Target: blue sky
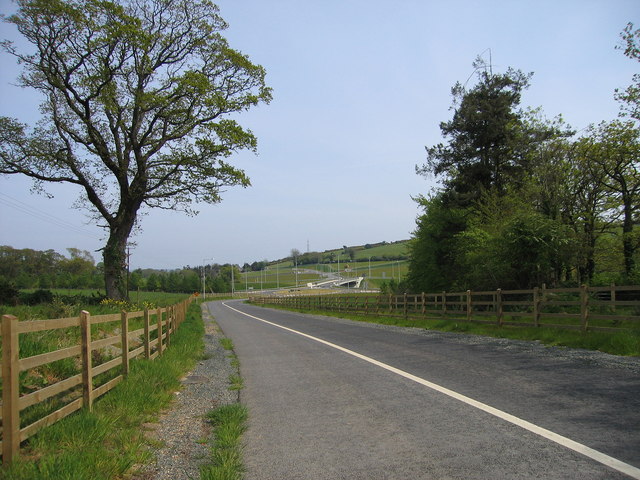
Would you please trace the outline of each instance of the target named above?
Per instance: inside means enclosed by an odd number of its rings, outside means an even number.
[[[535,74],[523,98],[523,106],[541,107],[548,118],[561,114],[575,130],[618,116],[618,105],[613,98],[614,88],[627,86],[640,66],[615,49],[627,21],[640,26],[640,4],[635,0],[475,1],[379,0],[219,0],[220,13],[230,26],[225,35],[230,44],[267,69],[267,82],[275,90],[273,102],[237,116],[239,122],[257,134],[259,154],[241,153],[233,161],[250,175],[253,187],[228,189],[221,204],[201,207],[197,217],[163,211],[148,211],[142,220],[131,259],[133,267],[173,268],[213,261],[240,263],[285,257],[291,249],[319,251],[336,247],[410,238],[419,211],[411,196],[428,193],[437,182],[415,175],[415,165],[425,161],[425,147],[441,142],[439,123],[450,119],[450,88],[458,81],[465,82],[473,72],[471,64],[480,53],[487,61],[490,53],[495,72],[511,67]],[[15,177],[0,178],[0,244],[16,248],[53,249],[65,254],[68,247],[90,250],[98,261],[104,233],[72,204],[80,192],[68,185],[51,188],[54,200],[30,193],[30,181]],[[27,122],[37,119],[38,101],[31,92],[11,86],[20,70],[11,57],[0,52],[0,113]],[[1,38],[15,39],[17,34],[9,24],[0,25]],[[10,13],[14,7],[9,0],[0,0],[0,13]]]

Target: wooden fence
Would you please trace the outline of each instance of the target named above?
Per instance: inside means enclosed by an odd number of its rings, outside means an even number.
[[[436,318],[502,325],[564,328],[588,331],[618,331],[630,328],[640,328],[640,286],[611,286],[605,287],[587,287],[554,289],[536,288],[529,290],[506,290],[426,293],[397,295],[373,295],[360,294],[269,296],[256,296],[249,299],[254,303],[266,305],[270,304],[302,309],[348,312],[359,314],[411,318]]]
[[[20,321],[13,315],[2,315],[2,437],[1,448],[4,464],[9,464],[14,456],[18,453],[20,444],[40,430],[85,407],[91,410],[94,400],[111,390],[128,374],[130,361],[141,356],[148,359],[157,358],[170,344],[171,336],[185,319],[187,309],[194,297],[165,308],[115,314],[91,316],[86,310],[77,317],[29,321]],[[65,359],[74,359],[78,367],[79,373],[42,388],[26,393],[19,374]],[[20,335],[63,329],[63,336],[80,340],[74,345],[20,359]],[[27,425],[21,425],[21,412],[35,405],[56,401],[56,410]],[[131,330],[131,325],[141,324],[142,328]],[[94,361],[106,358],[106,361],[94,365]],[[111,353],[98,354],[107,351]]]

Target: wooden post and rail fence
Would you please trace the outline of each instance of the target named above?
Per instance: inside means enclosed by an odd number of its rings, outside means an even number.
[[[575,288],[561,288],[549,289],[544,286],[526,290],[509,290],[446,292],[392,295],[346,294],[271,296],[251,296],[250,301],[257,304],[270,305],[280,305],[291,308],[323,311],[348,312],[357,314],[411,318],[426,318],[464,321],[499,325],[566,328],[587,331],[617,331],[640,328],[640,286],[621,286],[591,287],[585,285]]]
[[[2,344],[2,435],[1,447],[3,464],[8,465],[19,451],[20,444],[40,430],[83,408],[91,409],[95,400],[112,389],[128,375],[130,360],[140,357],[153,359],[162,354],[170,344],[172,336],[186,317],[187,310],[194,297],[169,307],[133,312],[92,316],[85,310],[77,317],[44,320],[22,321],[11,315],[3,315],[1,328]],[[65,359],[74,359],[80,373],[31,392],[21,392],[20,374]],[[72,346],[20,359],[20,334],[66,329],[70,338],[79,338],[79,342]],[[26,425],[22,425],[20,412],[42,402],[54,402],[56,410]],[[94,366],[94,357],[103,358],[114,357]],[[131,330],[131,322],[143,325],[139,329]],[[107,355],[95,355],[105,349],[112,353]],[[107,328],[98,333],[97,325]]]

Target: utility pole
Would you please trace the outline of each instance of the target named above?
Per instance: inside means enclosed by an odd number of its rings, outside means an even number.
[[[206,300],[206,263],[204,263],[208,260],[214,260],[214,258],[205,258],[207,259],[203,259],[203,273],[202,277],[203,285],[203,301]]]

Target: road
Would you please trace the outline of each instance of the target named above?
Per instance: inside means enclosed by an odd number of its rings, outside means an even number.
[[[302,479],[611,479],[640,478],[640,359],[626,359],[566,349],[547,348],[537,344],[395,328],[385,328],[336,319],[265,309],[235,301],[210,303],[208,307],[225,334],[233,340],[245,382],[241,397],[250,410],[249,430],[245,435],[247,480]]]

